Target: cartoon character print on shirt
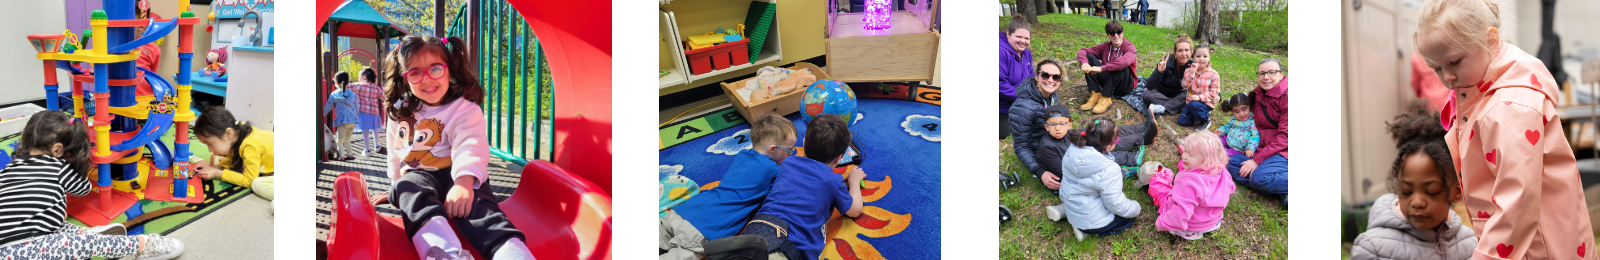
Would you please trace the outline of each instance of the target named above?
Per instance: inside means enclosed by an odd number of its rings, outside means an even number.
[[[434,154],[434,151],[441,150],[436,148],[442,139],[442,135],[444,127],[443,123],[437,119],[431,118],[426,118],[416,123],[411,130],[409,138],[409,152],[403,161],[412,168],[433,171],[450,167],[452,163],[448,155],[440,156]]]
[[[444,127],[439,120],[430,118],[419,121],[413,118],[404,118],[396,122],[395,131],[396,138],[391,139],[391,147],[395,147],[400,151],[408,151],[403,161],[410,168],[432,171],[450,167],[452,163],[449,159],[448,155],[442,156],[435,155],[433,151],[440,150],[438,146],[442,138],[441,134]]]

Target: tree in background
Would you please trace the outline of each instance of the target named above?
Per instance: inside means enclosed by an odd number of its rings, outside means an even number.
[[[1198,17],[1195,29],[1195,41],[1213,45],[1218,43],[1219,26],[1218,19],[1218,0],[1196,0],[1200,3],[1196,5],[1198,13]]]
[[[1037,5],[1035,0],[1016,0],[1018,8],[1018,13],[1024,16],[1030,23],[1035,24],[1039,23],[1037,16],[1039,15]],[[1042,1],[1044,0],[1037,0]]]

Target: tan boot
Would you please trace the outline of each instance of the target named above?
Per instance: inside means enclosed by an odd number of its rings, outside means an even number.
[[[1106,110],[1112,103],[1113,98],[1109,97],[1106,97],[1102,95],[1098,103],[1094,107],[1092,111],[1093,113],[1098,114],[1105,112]]]
[[[1086,101],[1083,105],[1078,108],[1081,110],[1089,110],[1095,106],[1099,101],[1101,99],[1101,95],[1097,92],[1090,92],[1090,96],[1088,101]]]

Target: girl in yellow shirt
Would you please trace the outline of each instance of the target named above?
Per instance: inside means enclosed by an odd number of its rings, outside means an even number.
[[[205,144],[214,155],[224,157],[213,163],[201,162],[197,169],[197,175],[208,180],[218,178],[231,184],[249,187],[258,195],[267,200],[273,200],[274,147],[274,134],[270,131],[255,128],[248,122],[237,121],[231,113],[222,106],[211,106],[203,111],[202,115],[194,122],[193,131],[198,140]]]

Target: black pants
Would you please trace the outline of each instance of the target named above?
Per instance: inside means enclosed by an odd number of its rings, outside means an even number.
[[[1138,167],[1141,162],[1138,157],[1139,146],[1150,144],[1157,131],[1154,126],[1154,121],[1147,117],[1144,123],[1138,124],[1118,126],[1118,134],[1119,140],[1116,146],[1113,150],[1108,152],[1112,157],[1114,162],[1121,166]]]
[[[1099,73],[1091,74],[1085,74],[1088,90],[1092,92],[1097,92],[1107,97],[1121,97],[1130,93],[1134,85],[1133,76],[1133,71],[1129,68],[1125,68],[1121,70],[1111,71],[1103,71]],[[1087,58],[1090,66],[1103,66],[1104,64],[1099,57],[1093,54],[1088,54]]]
[[[1118,216],[1112,216],[1115,218],[1104,227],[1093,229],[1078,229],[1086,234],[1099,236],[1101,237],[1105,237],[1119,234],[1131,227],[1135,219]]]
[[[413,170],[400,177],[390,194],[390,200],[402,213],[408,239],[415,236],[416,232],[432,217],[445,217],[453,221],[464,236],[460,238],[487,256],[493,256],[503,243],[511,238],[524,239],[523,233],[516,229],[500,208],[486,180],[474,193],[471,212],[464,218],[453,218],[449,217],[443,204],[444,198],[454,183],[450,168],[433,171]]]
[[[1009,113],[1000,113],[999,118],[999,140],[1003,140],[1007,137],[1011,135],[1011,131],[1012,131],[1009,120]]]
[[[1166,110],[1161,114],[1176,114],[1180,113],[1185,105],[1187,90],[1183,90],[1172,96],[1168,96],[1160,92],[1153,89],[1145,90],[1143,97],[1148,104],[1157,105],[1162,105]]]
[[[791,227],[789,223],[775,216],[766,214],[758,214],[753,217],[751,221],[746,223],[746,227],[740,235],[754,235],[763,238],[767,244],[768,252],[781,252],[790,259],[811,259],[819,256],[806,256],[802,250],[799,250],[789,238],[792,233]]]

